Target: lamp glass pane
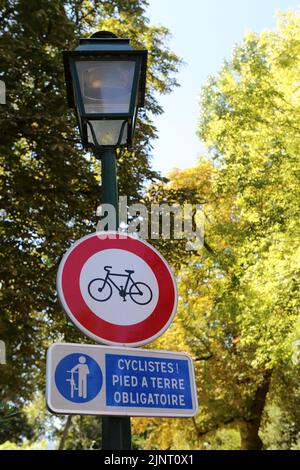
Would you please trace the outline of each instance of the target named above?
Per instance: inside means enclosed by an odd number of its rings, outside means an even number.
[[[98,144],[102,146],[108,145],[109,146],[113,146],[117,144],[119,137],[122,125],[124,121],[122,120],[95,120],[90,122],[93,127],[97,140]],[[126,144],[127,140],[127,123],[126,123],[123,130],[123,133],[120,145]],[[88,125],[88,142],[95,144],[90,127]]]
[[[136,61],[111,61],[76,61],[76,65],[84,108],[87,114],[129,113],[130,102],[131,98]]]

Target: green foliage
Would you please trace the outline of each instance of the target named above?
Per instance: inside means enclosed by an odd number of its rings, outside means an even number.
[[[158,93],[169,93],[176,84],[175,75],[181,60],[166,47],[168,32],[166,28],[151,26],[145,14],[147,2],[143,0],[54,0],[50,2],[46,0],[5,0],[1,2],[0,23],[1,78],[6,84],[7,104],[1,107],[0,124],[1,132],[0,151],[1,169],[0,180],[2,197],[1,210],[1,267],[0,271],[1,297],[0,338],[6,342],[8,365],[1,367],[0,400],[6,404],[10,400],[17,408],[32,399],[35,392],[45,388],[45,355],[47,347],[55,340],[86,341],[68,322],[56,296],[55,277],[60,258],[74,240],[96,229],[96,209],[100,201],[101,191],[99,162],[82,150],[73,111],[67,109],[62,56],[62,50],[76,48],[80,36],[88,36],[98,30],[107,29],[123,37],[129,37],[134,45],[149,48],[146,106],[140,113],[134,148],[119,153],[118,172],[120,193],[128,196],[130,201],[139,200],[145,182],[160,178],[150,167],[151,142],[157,134],[152,118],[163,112],[157,100]],[[9,428],[5,439],[15,438],[13,430]]]
[[[211,434],[211,436],[208,434],[202,444],[201,447],[202,450],[239,450],[241,444],[239,431],[236,429],[232,429],[224,427]]]
[[[71,425],[68,432],[64,447],[65,450],[97,450],[101,449],[102,440],[101,433],[101,421],[99,417],[89,416],[73,416],[71,419]]]
[[[8,435],[10,440],[17,445],[20,444],[23,438],[32,439],[34,434],[26,415],[25,411],[22,408],[14,406],[11,404],[1,403],[0,408],[0,444],[7,441]]]
[[[37,450],[46,450],[47,446],[46,440],[43,440],[37,443],[32,443],[28,441],[25,440],[21,445],[18,445],[12,442],[8,441],[7,441],[0,445],[0,449],[1,451],[6,450],[30,450],[28,451]]]
[[[201,118],[199,135],[207,141],[214,155],[221,165],[214,180],[214,190],[219,197],[232,199],[230,209],[226,219],[219,221],[214,231],[219,237],[223,237],[227,246],[221,250],[231,253],[227,256],[226,269],[231,274],[226,276],[225,289],[218,304],[220,314],[231,305],[235,306],[234,318],[239,330],[239,344],[241,348],[255,349],[255,357],[251,363],[254,368],[262,366],[270,369],[281,362],[290,363],[290,337],[293,333],[298,316],[299,295],[299,243],[297,225],[299,214],[299,158],[298,154],[300,121],[296,85],[300,64],[297,54],[300,42],[300,14],[290,14],[280,18],[276,32],[264,32],[260,37],[249,33],[243,44],[235,50],[232,61],[224,66],[219,75],[209,83],[203,93],[202,104],[205,111]],[[238,289],[232,289],[234,282]]]
[[[225,63],[219,74],[211,78],[202,93],[199,135],[207,144],[209,149],[208,160],[203,159],[196,168],[172,173],[169,185],[157,191],[155,185],[150,193],[152,198],[180,199],[186,191],[186,201],[206,204],[205,249],[188,257],[175,243],[170,252],[165,251],[170,261],[177,262],[180,300],[175,329],[182,331],[181,335],[168,332],[162,341],[165,348],[185,350],[191,353],[195,361],[200,411],[193,423],[187,420],[183,431],[173,419],[167,424],[157,420],[152,423],[153,430],[146,435],[147,441],[165,448],[176,448],[177,440],[186,448],[185,431],[189,434],[189,446],[202,449],[204,440],[210,448],[220,448],[217,436],[226,431],[232,434],[232,442],[223,445],[229,448],[237,446],[243,449],[278,448],[297,448],[300,428],[299,410],[299,361],[294,361],[299,333],[299,178],[300,116],[299,81],[300,13],[290,13],[280,16],[276,30],[257,35],[249,32],[242,44],[235,49],[231,60]],[[138,433],[143,428],[138,421],[135,425]],[[240,432],[240,442],[235,439],[237,428]]]

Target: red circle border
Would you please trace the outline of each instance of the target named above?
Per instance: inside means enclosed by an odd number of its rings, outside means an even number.
[[[61,263],[57,280],[59,296],[71,319],[74,317],[79,327],[83,326],[83,332],[99,340],[111,344],[122,344],[147,343],[159,336],[166,328],[174,313],[177,301],[176,285],[167,262],[149,244],[126,234],[112,233],[95,233],[78,241],[65,255]],[[92,311],[83,299],[80,289],[80,273],[87,260],[96,253],[103,250],[116,248],[128,251],[142,258],[152,270],[157,280],[159,291],[158,301],[154,310],[144,321],[131,325],[118,325],[110,323],[100,318]]]

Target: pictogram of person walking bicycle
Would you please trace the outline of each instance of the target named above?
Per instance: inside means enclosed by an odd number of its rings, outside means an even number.
[[[134,270],[125,269],[124,272],[128,274],[111,273],[112,266],[105,266],[104,270],[106,274],[105,278],[96,278],[90,281],[88,288],[89,295],[96,301],[101,302],[107,302],[112,296],[114,288],[124,302],[126,301],[128,296],[135,303],[139,305],[146,305],[151,302],[153,295],[151,288],[143,282],[136,282],[133,278]],[[114,280],[115,277],[124,278],[124,285],[118,285]]]

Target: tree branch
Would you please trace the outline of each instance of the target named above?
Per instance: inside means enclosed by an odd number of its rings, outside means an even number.
[[[235,416],[237,417],[232,417],[222,421],[222,422],[214,424],[208,429],[204,431],[199,431],[199,429],[198,429],[195,417],[192,418],[195,429],[196,432],[198,437],[202,437],[211,432],[216,430],[225,425],[226,425],[238,422],[242,420],[244,420],[245,419],[239,416]]]
[[[70,415],[68,415],[64,428],[61,438],[59,443],[58,450],[63,450],[70,426],[71,426],[72,416]]]

